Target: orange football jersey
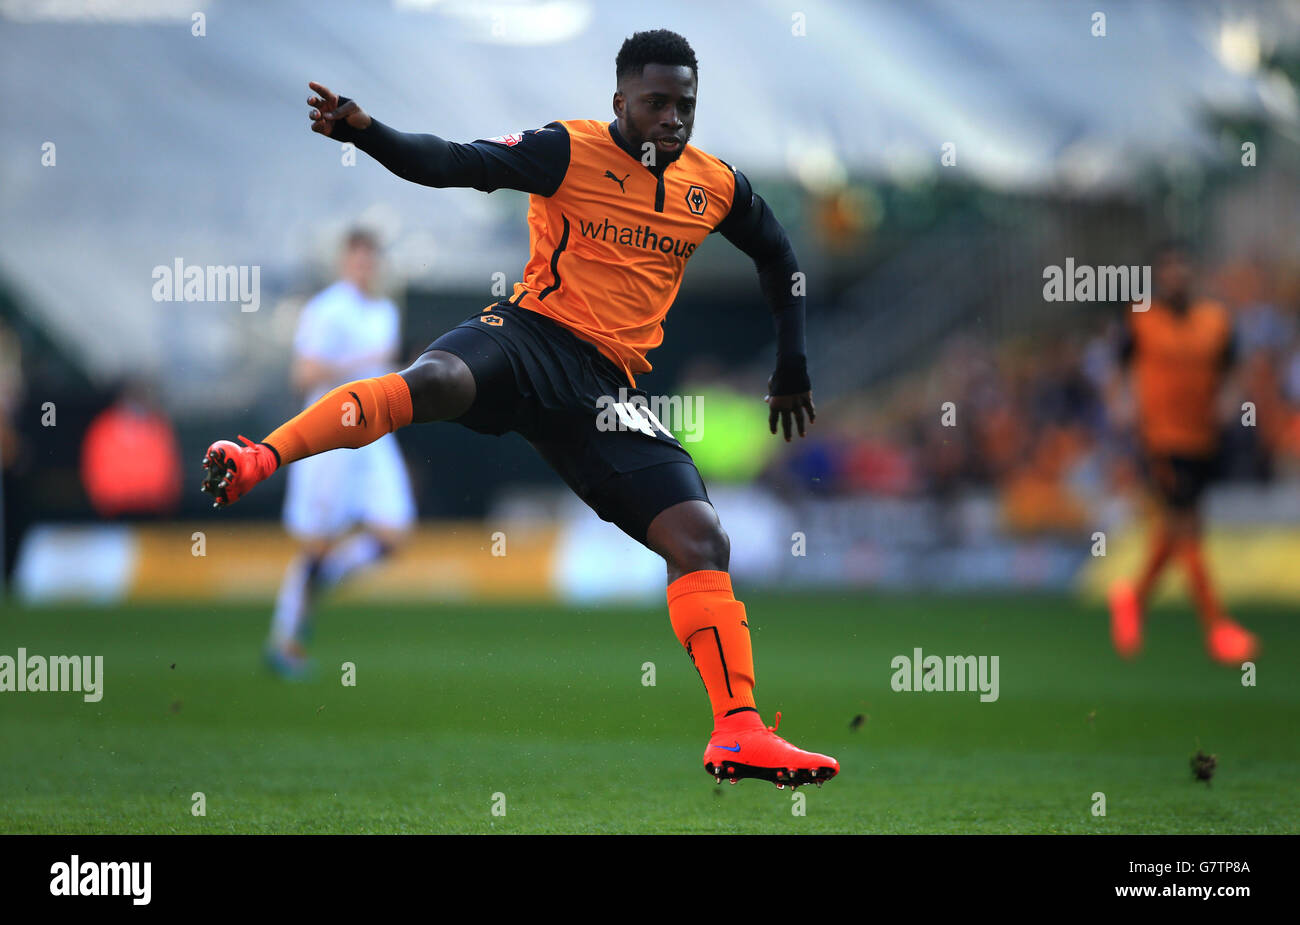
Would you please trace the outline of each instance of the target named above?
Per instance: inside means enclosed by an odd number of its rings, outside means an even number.
[[[1133,370],[1140,436],[1149,453],[1200,456],[1212,453],[1217,442],[1216,398],[1223,379],[1223,360],[1231,339],[1231,322],[1224,308],[1210,301],[1194,302],[1183,316],[1157,301],[1146,312],[1131,312],[1129,321],[1133,342]]]
[[[645,355],[663,340],[662,324],[680,286],[685,265],[692,253],[729,213],[737,181],[731,166],[690,145],[657,176],[614,141],[607,123],[599,120],[561,121],[570,138],[570,162],[562,183],[552,196],[530,195],[530,258],[510,301],[554,319],[593,344],[627,374],[629,381],[652,368]]]

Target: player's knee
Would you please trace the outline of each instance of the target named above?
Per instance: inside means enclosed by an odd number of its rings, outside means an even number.
[[[398,528],[371,528],[371,532],[379,546],[379,558],[385,558],[395,555],[410,539],[409,530]]]
[[[713,508],[708,502],[692,500],[669,507],[654,518],[647,531],[646,544],[661,555],[668,566],[670,578],[694,571],[707,570],[726,571],[729,565],[730,543]]]
[[[444,351],[431,351],[424,354],[400,374],[411,393],[413,417],[413,424],[457,418],[468,410],[475,397],[475,387],[473,377],[468,367],[459,357]]]
[[[718,525],[711,538],[711,554],[716,564],[717,570],[725,571],[729,568],[730,546],[729,535]]]
[[[332,539],[316,538],[299,540],[299,552],[306,562],[310,564],[319,561],[325,557],[333,543]]]
[[[413,401],[424,400],[442,395],[462,387],[450,355],[442,352],[432,352],[421,355],[410,367],[400,373],[410,389]]]
[[[701,570],[727,571],[729,565],[730,539],[720,525],[714,524],[698,528],[683,535],[673,551],[671,564],[682,573]]]
[[[1178,539],[1196,539],[1199,534],[1199,522],[1195,512],[1187,509],[1177,509],[1171,518],[1171,530]]]

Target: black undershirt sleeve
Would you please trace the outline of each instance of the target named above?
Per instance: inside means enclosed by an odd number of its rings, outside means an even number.
[[[799,272],[797,260],[787,234],[764,200],[754,192],[747,178],[739,171],[734,171],[736,183],[731,209],[725,219],[714,229],[754,261],[763,295],[773,313],[777,339],[777,368],[770,387],[773,395],[795,394],[810,391],[805,348],[805,296],[795,294],[795,274]]]
[[[569,136],[563,126],[554,121],[542,129],[530,130],[498,140],[483,139],[467,144],[447,141],[435,135],[399,132],[372,118],[371,125],[364,130],[356,130],[343,123],[336,123],[331,136],[342,143],[351,142],[396,175],[408,181],[436,188],[463,187],[489,192],[499,189],[509,189],[545,196],[553,195],[562,183],[569,164]],[[348,100],[340,97],[340,105]]]
[[[1229,335],[1220,358],[1220,372],[1226,372],[1238,363],[1239,355],[1239,339],[1235,330],[1232,330]]]
[[[1121,367],[1126,367],[1133,361],[1136,350],[1136,342],[1131,326],[1126,319],[1121,329],[1117,349],[1117,359]]]

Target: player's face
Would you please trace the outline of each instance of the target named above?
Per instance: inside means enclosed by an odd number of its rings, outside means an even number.
[[[373,284],[377,268],[377,255],[373,249],[365,245],[354,245],[346,250],[342,258],[341,275],[353,283],[364,292],[369,292]]]
[[[1163,297],[1177,299],[1185,296],[1189,290],[1192,272],[1190,264],[1185,255],[1179,251],[1168,251],[1159,256],[1154,271],[1156,291]]]
[[[656,163],[668,163],[680,156],[692,134],[695,112],[697,81],[689,67],[648,64],[640,76],[624,76],[614,97],[614,108],[620,131],[633,146],[644,152],[646,142],[654,144]]]

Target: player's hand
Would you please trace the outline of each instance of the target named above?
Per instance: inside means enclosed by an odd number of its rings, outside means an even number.
[[[309,82],[309,86],[315,94],[306,100],[312,109],[309,113],[312,131],[329,136],[333,133],[335,123],[345,121],[350,128],[357,130],[363,130],[369,127],[371,119],[353,99],[340,105],[340,98],[325,86],[315,82]]]
[[[792,417],[800,437],[805,437],[807,424],[815,422],[815,410],[811,396],[811,391],[790,395],[766,395],[765,400],[769,406],[769,424],[771,433],[776,435],[778,418],[781,422],[784,438],[789,443],[792,439]]]

